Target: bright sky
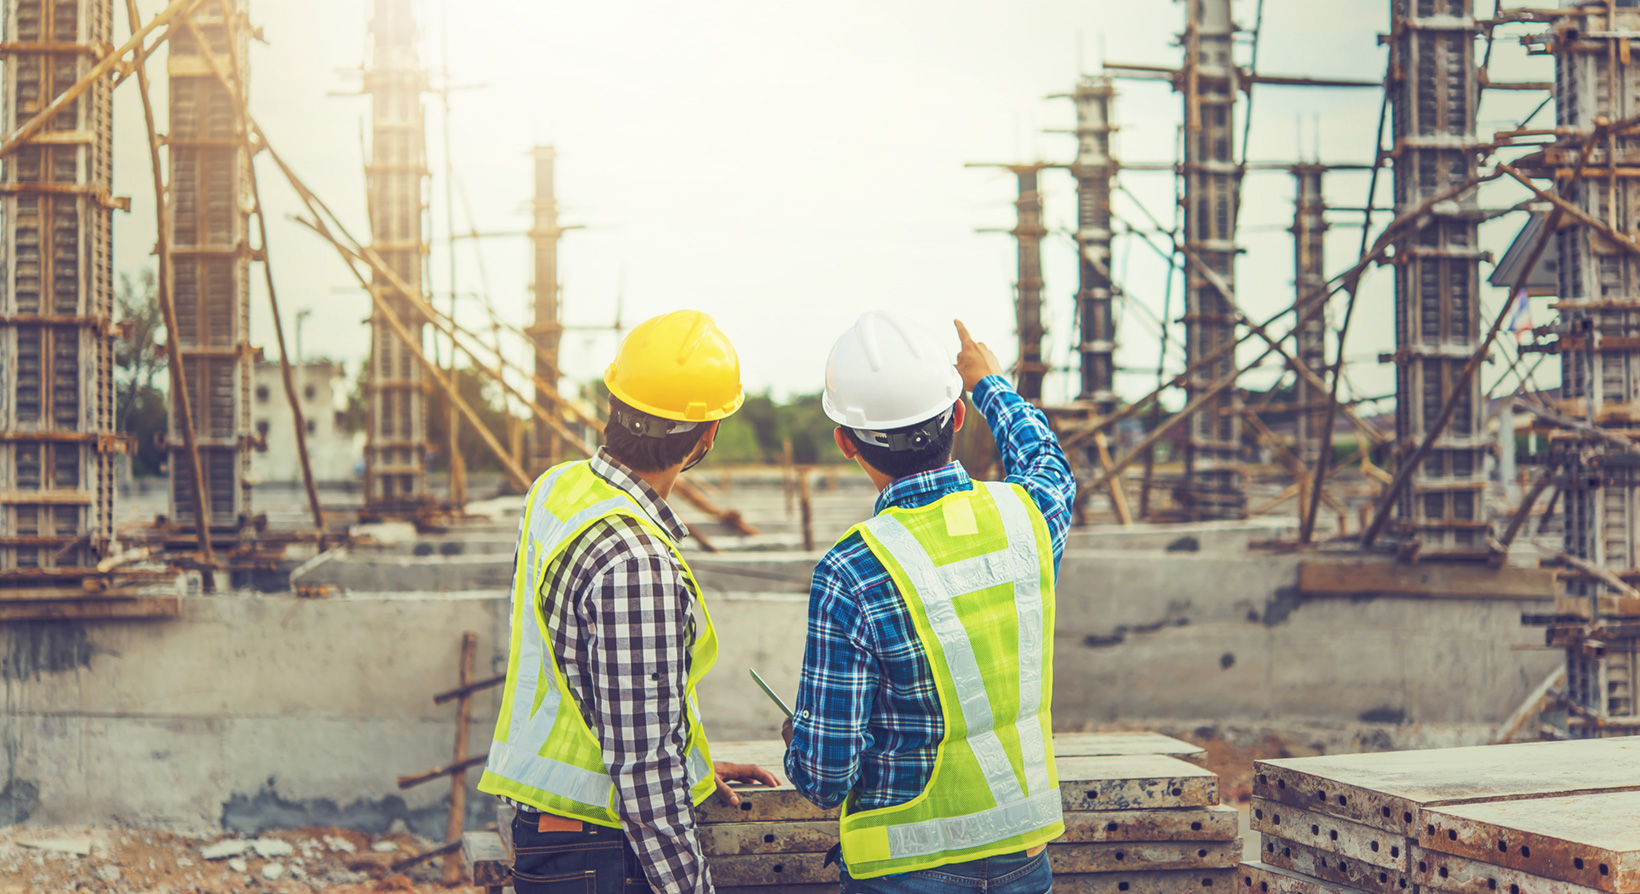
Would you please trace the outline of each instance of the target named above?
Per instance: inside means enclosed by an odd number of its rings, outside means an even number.
[[[786,394],[818,391],[829,344],[860,312],[889,306],[941,326],[958,315],[1007,362],[1015,356],[1012,311],[1012,239],[975,229],[1011,226],[1014,181],[1006,172],[965,169],[963,163],[1071,159],[1073,140],[1041,131],[1073,124],[1070,102],[1045,97],[1070,90],[1079,70],[1109,61],[1176,65],[1183,6],[1173,2],[842,0],[821,7],[750,0],[697,0],[687,3],[414,0],[423,22],[429,67],[451,70],[452,95],[452,158],[480,231],[527,229],[531,145],[550,142],[559,150],[558,189],[564,222],[588,225],[566,236],[560,252],[566,324],[608,327],[623,292],[625,324],[680,306],[710,311],[739,347],[748,388]],[[253,111],[276,147],[360,235],[367,232],[362,164],[369,100],[352,95],[367,45],[368,0],[260,0],[250,8],[268,43],[252,48]],[[297,201],[264,159],[260,178],[271,218],[273,266],[289,336],[298,310],[313,311],[302,333],[304,352],[357,362],[365,355],[367,302],[331,249],[291,220]],[[1258,69],[1269,74],[1381,79],[1389,4],[1380,0],[1265,0]],[[1380,92],[1261,87],[1255,91],[1250,161],[1293,161],[1297,153],[1342,163],[1369,159]],[[1250,174],[1244,191],[1237,284],[1241,307],[1260,320],[1292,302],[1291,177],[1275,172]],[[1135,303],[1122,317],[1119,390],[1137,398],[1154,382],[1167,265],[1136,237],[1118,241],[1114,268]],[[116,221],[116,269],[130,273],[152,262],[154,216],[140,108],[132,81],[117,103],[116,191],[134,202]],[[530,307],[528,244],[519,238],[462,244],[455,257],[462,320],[476,326],[487,319],[471,297],[486,289],[503,314],[523,323]],[[1074,192],[1067,172],[1047,176],[1047,356],[1060,366],[1073,363]],[[1117,98],[1118,156],[1130,162],[1171,161],[1181,102],[1165,83],[1123,81]],[[1393,343],[1390,274],[1381,269],[1368,280],[1347,349],[1351,384],[1363,395],[1393,391],[1393,369],[1375,362]],[[437,97],[428,98],[434,286],[441,306],[449,301],[441,114]],[[563,365],[573,378],[598,376],[614,348],[612,332],[586,328],[566,334]],[[1493,92],[1482,107],[1482,135],[1507,128],[1535,106],[1542,95]],[[1494,51],[1494,79],[1547,80],[1547,67],[1505,37]],[[1327,252],[1329,274],[1350,266],[1360,245],[1359,215],[1335,212]],[[1171,177],[1133,170],[1120,178],[1158,218],[1171,222]],[[1365,200],[1366,174],[1339,172],[1326,181],[1330,204],[1360,207]],[[252,342],[275,350],[260,277],[253,286]],[[1499,257],[1519,225],[1519,215],[1483,229],[1484,246]],[[1512,205],[1522,193],[1501,186],[1482,195],[1487,206]],[[1258,0],[1236,0],[1237,21],[1251,29]],[[1049,382],[1049,398],[1074,397],[1069,375]],[[1121,196],[1117,214],[1143,226],[1136,202]],[[1183,312],[1176,282],[1167,315]],[[165,4],[139,0],[146,16]],[[470,226],[458,198],[458,230]],[[1378,200],[1391,199],[1386,170]]]

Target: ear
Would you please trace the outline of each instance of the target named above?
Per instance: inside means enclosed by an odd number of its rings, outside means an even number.
[[[966,412],[966,401],[958,400],[955,405],[953,433],[961,431],[965,422]]]
[[[720,423],[719,421],[713,421],[709,425],[698,443],[705,449],[709,450],[714,444],[715,440],[715,436],[718,432]]]
[[[845,457],[851,460],[856,459],[858,455],[858,451],[857,447],[850,438],[846,435],[840,426],[834,429],[834,440],[836,444]]]

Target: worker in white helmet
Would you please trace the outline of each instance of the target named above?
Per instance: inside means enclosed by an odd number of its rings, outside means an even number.
[[[840,833],[843,892],[927,892],[969,888],[999,894],[1042,894],[1053,887],[1044,846],[1064,832],[1052,745],[1051,705],[1055,578],[1077,488],[1068,463],[1043,414],[1020,397],[1003,377],[995,356],[956,321],[960,347],[955,363],[934,333],[895,313],[864,314],[835,344],[828,362],[823,403],[843,455],[856,461],[880,490],[874,517],[852,528],[818,563],[811,588],[807,642],[795,715],[786,727],[786,771],[800,793],[823,808],[843,805]],[[992,429],[1006,475],[1003,482],[974,481],[951,456],[954,435],[965,423],[965,389]]]

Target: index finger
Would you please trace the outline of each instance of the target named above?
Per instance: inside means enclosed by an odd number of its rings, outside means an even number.
[[[960,319],[954,321],[954,323],[960,340],[963,346],[973,345],[974,341],[966,327]]]

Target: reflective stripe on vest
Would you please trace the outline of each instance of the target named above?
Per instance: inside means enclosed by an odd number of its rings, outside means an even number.
[[[939,648],[926,648],[936,674],[947,679],[953,704],[941,704],[946,714],[958,713],[968,734],[956,742],[942,741],[929,789],[964,784],[940,778],[948,747],[967,745],[994,805],[953,815],[928,815],[930,808],[917,809],[927,792],[905,805],[845,814],[843,822],[844,858],[853,876],[862,878],[941,865],[940,856],[1032,836],[1043,842],[1061,834],[1062,800],[1050,768],[1052,758],[1043,734],[1046,712],[1042,698],[1047,657],[1044,625],[1045,579],[1051,581],[1051,560],[1039,549],[1035,507],[1021,488],[1001,483],[976,482],[976,490],[952,495],[919,510],[889,511],[863,524],[867,545],[886,554],[901,573],[901,597],[923,609],[911,614],[926,647],[930,637]],[[1019,712],[1011,724],[1018,737],[1018,753],[1011,756],[998,734],[975,646],[955,605],[966,596],[1010,584],[1018,637],[1007,645],[1017,652]],[[973,516],[980,487],[995,506],[1003,545],[1000,549],[941,565],[899,516],[943,512],[947,531],[979,533]],[[849,819],[886,816],[880,831]]]
[[[670,538],[644,515],[632,499],[597,477],[586,462],[560,464],[544,474],[530,490],[520,530],[520,554],[515,565],[511,649],[505,700],[479,789],[525,801],[536,807],[608,825],[618,825],[614,784],[598,757],[590,767],[547,756],[549,739],[557,729],[560,736],[583,738],[581,753],[599,748],[573,700],[567,698],[567,686],[549,646],[550,635],[537,604],[548,566],[574,538],[597,520],[619,513],[633,518],[676,550]],[[686,768],[687,779],[697,804],[712,788],[712,774],[703,734],[699,734],[698,707],[694,686],[715,655],[715,632],[686,563],[682,571],[697,594],[697,646],[709,641],[712,655],[694,660],[686,700],[690,732]],[[547,506],[553,486],[571,486],[574,492],[551,495],[551,501],[578,509],[561,519]],[[594,490],[612,491],[617,495],[586,504]],[[532,791],[563,802],[544,803]],[[574,752],[576,742],[552,750]]]

